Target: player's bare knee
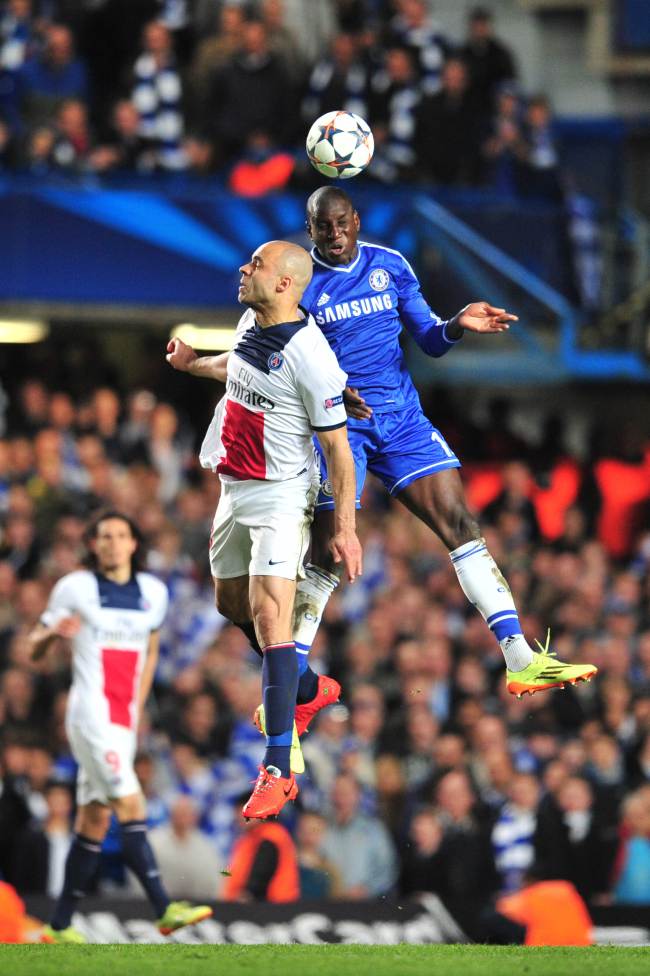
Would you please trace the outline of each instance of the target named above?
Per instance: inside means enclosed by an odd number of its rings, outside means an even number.
[[[109,807],[94,802],[79,808],[76,819],[75,828],[78,833],[94,840],[103,840],[109,828],[111,812]]]
[[[138,793],[115,799],[112,804],[118,820],[122,823],[130,821],[143,819],[145,815],[145,808],[142,794]]]

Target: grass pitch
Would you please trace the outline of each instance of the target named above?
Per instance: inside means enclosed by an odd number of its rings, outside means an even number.
[[[641,976],[650,973],[650,948],[593,947],[585,948],[540,948],[430,945],[366,946],[331,945],[317,946],[249,946],[227,945],[202,946],[186,945],[153,946],[123,945],[90,945],[81,947],[22,945],[0,947],[0,971],[8,976],[160,976],[192,976],[206,974],[228,976],[289,976],[295,969],[310,976],[463,976],[586,976]]]

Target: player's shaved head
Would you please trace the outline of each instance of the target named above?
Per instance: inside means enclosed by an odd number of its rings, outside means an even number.
[[[284,241],[273,241],[264,246],[264,252],[273,263],[278,275],[286,275],[292,279],[294,291],[300,298],[311,279],[313,270],[311,258],[307,251],[302,247],[293,243]]]
[[[354,206],[350,197],[344,190],[334,186],[323,186],[314,191],[307,200],[307,216],[308,220],[314,217],[319,213],[330,208],[334,205],[342,206],[350,209],[354,211]]]
[[[258,324],[268,325],[298,317],[297,308],[305,289],[311,280],[313,267],[311,257],[303,247],[288,241],[275,240],[267,242],[256,249],[250,260],[240,267],[241,276],[237,300],[256,309]]]

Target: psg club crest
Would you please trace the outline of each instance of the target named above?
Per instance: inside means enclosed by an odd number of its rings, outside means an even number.
[[[267,363],[269,370],[276,371],[281,368],[284,361],[283,357],[281,353],[276,351],[270,354]]]
[[[388,287],[390,280],[388,272],[384,269],[374,269],[369,276],[369,285],[376,291],[383,291]]]

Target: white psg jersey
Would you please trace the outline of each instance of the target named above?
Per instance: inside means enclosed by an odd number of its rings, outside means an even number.
[[[253,309],[248,309],[241,318],[237,329],[234,348],[228,360],[226,394],[218,406],[201,450],[201,463],[217,471],[223,479],[284,481],[312,470],[314,463],[312,431],[335,429],[346,424],[343,394],[347,379],[327,341],[310,316],[297,321],[263,328],[257,325]]]
[[[42,622],[49,626],[74,613],[82,620],[80,630],[72,640],[73,656],[73,682],[68,705],[68,720],[85,728],[111,723],[132,729],[136,728],[138,693],[150,635],[162,625],[168,606],[167,588],[160,580],[147,573],[136,573],[127,584],[118,584],[97,573],[86,570],[79,570],[62,577],[53,588]]]

